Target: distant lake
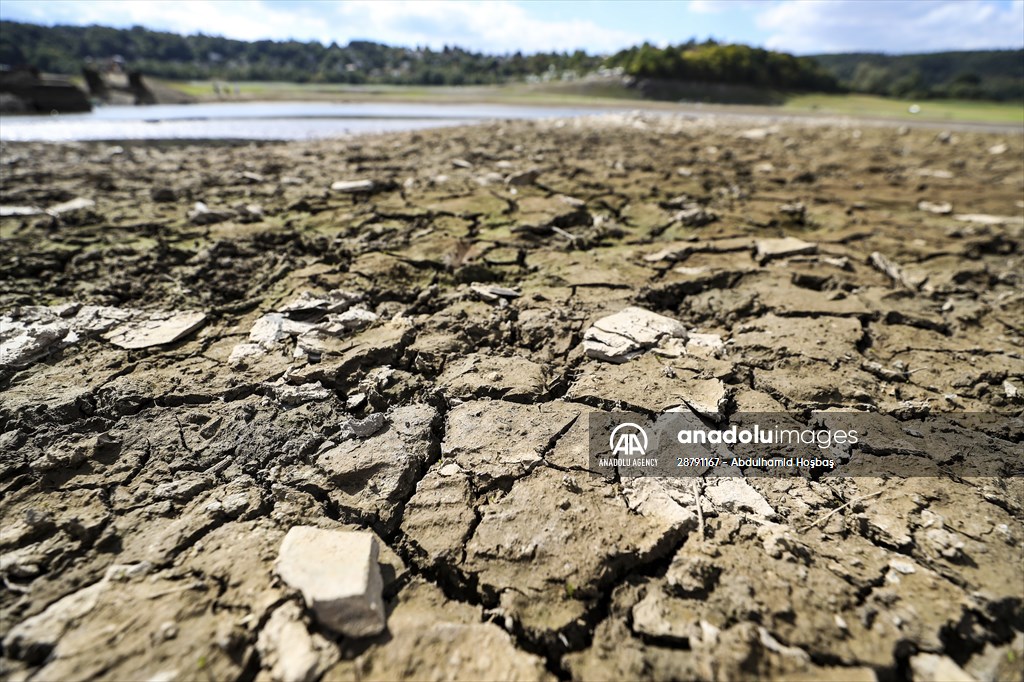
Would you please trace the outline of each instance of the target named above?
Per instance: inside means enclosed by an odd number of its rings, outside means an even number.
[[[532,119],[574,116],[597,113],[608,109],[467,104],[276,102],[263,103],[211,103],[180,105],[129,106],[105,106],[88,113],[25,116],[13,115],[0,116],[0,141],[46,141],[51,142],[105,140],[211,139],[296,140],[336,137],[352,134],[408,130],[468,124],[497,119]]]

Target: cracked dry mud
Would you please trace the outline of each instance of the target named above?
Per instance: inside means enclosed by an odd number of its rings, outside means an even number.
[[[5,364],[0,375],[1,675],[12,680],[744,679],[1020,679],[1024,657],[1024,484],[1020,478],[608,480],[587,473],[587,412],[620,408],[649,413],[681,405],[705,414],[839,408],[912,415],[954,411],[1021,413],[1023,395],[1022,136],[837,124],[739,124],[617,114],[581,121],[524,122],[313,143],[4,145],[1,304]],[[370,639],[346,639],[322,627],[273,569],[286,531],[297,525],[373,532],[378,539],[388,630]],[[595,322],[632,306],[665,316],[686,327],[661,343],[622,342],[630,357],[591,357],[583,337]],[[1020,427],[1002,436],[1020,445]]]

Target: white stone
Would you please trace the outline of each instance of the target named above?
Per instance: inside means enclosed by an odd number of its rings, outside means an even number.
[[[227,220],[234,217],[234,213],[230,211],[210,209],[204,202],[195,202],[194,206],[188,213],[188,218],[193,224],[200,225],[208,225]]]
[[[656,519],[678,529],[693,530],[698,525],[692,490],[688,488],[693,484],[689,480],[639,476],[623,478],[622,487],[623,496],[630,509],[645,517]]]
[[[775,517],[776,513],[760,493],[741,478],[728,476],[717,478],[713,483],[709,480],[703,493],[718,507],[733,512],[747,511],[766,519]]]
[[[923,200],[918,202],[917,208],[922,211],[942,215],[946,215],[952,213],[952,205],[948,202],[932,202]]]
[[[693,355],[705,356],[705,357],[719,354],[724,348],[724,343],[720,335],[716,334],[710,334],[690,333],[686,345],[686,351]]]
[[[765,139],[770,135],[772,131],[762,128],[754,128],[742,132],[738,134],[738,137],[745,139],[756,141],[760,141]]]
[[[40,208],[35,206],[17,206],[5,205],[0,207],[0,217],[25,216],[31,216],[41,214],[45,212]]]
[[[964,222],[968,222],[985,225],[1024,225],[1024,217],[1014,216],[1001,216],[986,214],[959,214],[952,216],[957,220]]]
[[[375,322],[379,319],[377,315],[371,311],[356,307],[339,314],[328,315],[325,321],[315,326],[315,328],[325,333],[337,336],[343,335],[363,328]]]
[[[130,320],[138,311],[130,309],[124,309],[107,306],[100,306],[86,305],[81,307],[76,314],[73,323],[76,330],[86,334],[106,332],[117,324]]]
[[[9,367],[18,367],[28,364],[45,354],[56,344],[68,335],[68,327],[60,323],[52,323],[39,325],[23,326],[5,316],[0,316],[0,325],[3,329],[3,339],[0,343],[0,366]]]
[[[385,613],[382,598],[382,580],[378,563],[378,548],[376,539],[371,533],[321,529],[307,526],[298,526],[290,529],[283,542],[275,568],[277,573],[286,584],[302,593],[305,602],[324,626],[349,637],[365,637],[381,633],[385,627]]]
[[[287,337],[283,330],[284,316],[277,313],[270,313],[260,317],[254,322],[249,334],[249,341],[268,349],[272,348],[277,342]]]
[[[584,333],[584,348],[586,356],[610,362],[622,363],[656,346],[664,340],[671,338],[687,339],[686,327],[678,321],[638,307],[628,307],[615,314],[602,318],[596,322]]]
[[[277,682],[311,682],[319,677],[324,670],[338,659],[337,650],[324,637],[310,634],[302,620],[300,608],[295,604],[289,602],[276,609],[260,632],[256,645],[263,665],[270,669],[270,677]]]
[[[305,311],[321,311],[327,313],[338,313],[348,309],[354,304],[363,300],[363,293],[335,289],[323,295],[314,295],[307,291],[303,291],[296,299],[278,308],[278,312],[285,313]]]
[[[120,326],[108,333],[105,337],[113,344],[124,349],[139,349],[172,343],[182,338],[202,326],[206,320],[206,314],[201,312],[156,312],[147,316],[143,315]]]
[[[293,385],[282,382],[272,386],[273,393],[282,403],[296,405],[308,402],[327,400],[332,396],[332,392],[328,389],[319,384],[310,383],[310,384]]]
[[[1021,389],[1010,381],[1006,379],[1003,384],[1003,388],[1005,393],[1008,398],[1013,399],[1019,397],[1022,393]]]
[[[91,208],[95,206],[95,201],[85,198],[77,198],[50,207],[47,211],[50,215],[56,216],[77,211]]]
[[[930,177],[938,179],[953,179],[953,173],[947,170],[941,169],[936,169],[922,168],[917,170],[917,175],[925,177]]]
[[[777,258],[817,253],[817,244],[791,237],[784,238],[777,238],[761,239],[756,242],[756,259],[763,264]]]
[[[911,574],[916,573],[916,568],[912,562],[906,560],[894,559],[889,562],[889,567],[902,574]]]
[[[369,192],[375,189],[376,185],[373,180],[352,180],[348,181],[336,181],[331,186],[332,191],[347,193],[354,193]]]
[[[253,343],[242,343],[234,346],[228,360],[229,364],[234,365],[242,363],[249,359],[264,355],[267,351],[261,345]]]
[[[910,658],[910,665],[914,682],[975,682],[974,678],[966,672],[950,658],[941,655],[928,653],[921,653]]]

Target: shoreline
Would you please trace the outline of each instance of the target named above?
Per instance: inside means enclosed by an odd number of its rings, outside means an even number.
[[[603,117],[630,116],[660,120],[665,126],[677,121],[695,121],[728,127],[742,125],[786,125],[818,127],[856,127],[889,128],[994,134],[1024,135],[1024,125],[975,122],[953,122],[922,120],[909,121],[880,117],[856,117],[824,113],[794,112],[787,113],[765,112],[763,108],[722,105],[716,108],[700,105],[685,110],[676,105],[672,111],[659,109],[623,108],[588,114],[531,118],[527,120],[570,123],[578,119],[585,125],[599,125]],[[402,129],[313,134],[299,139],[264,137],[109,137],[74,140],[0,140],[2,144],[42,143],[49,144],[82,143],[89,142],[115,144],[134,142],[150,142],[188,144],[191,140],[216,142],[220,144],[241,143],[252,141],[277,142],[298,142],[312,140],[347,139],[368,135],[400,133]],[[334,116],[327,114],[292,116],[240,117],[236,119],[205,116],[162,118],[156,122],[176,124],[201,123],[226,123],[232,120],[253,124],[261,121],[282,122],[290,120],[318,122],[339,121],[394,123],[404,121],[428,121],[412,112],[407,115],[384,115],[380,116],[353,114]],[[499,118],[483,119],[467,114],[460,118],[439,118],[435,125],[428,123],[410,130],[425,130],[490,124],[496,122],[512,122],[520,119]],[[543,106],[503,104],[503,108],[523,107],[535,112],[541,109],[564,110],[565,106]],[[278,102],[278,104],[301,105],[301,102]],[[99,119],[112,124],[118,119]],[[439,104],[439,106],[460,106],[453,104]]]

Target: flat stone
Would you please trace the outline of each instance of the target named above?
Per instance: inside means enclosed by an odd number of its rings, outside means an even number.
[[[638,307],[628,307],[617,313],[603,318],[596,322],[584,333],[584,349],[587,356],[605,361],[617,363],[625,362],[656,346],[663,340],[669,338],[687,339],[687,330],[681,322]]]
[[[23,325],[7,316],[0,316],[0,367],[20,367],[29,364],[47,353],[68,335],[69,331],[68,325],[58,322],[39,324]]]
[[[103,306],[83,305],[76,313],[72,322],[75,330],[80,333],[89,334],[105,332],[119,324],[130,320],[139,312],[134,310]]]
[[[922,211],[942,215],[946,215],[952,213],[952,205],[948,202],[932,202],[923,200],[918,202],[917,208]]]
[[[944,169],[921,168],[916,171],[917,175],[924,177],[929,177],[939,179],[952,179],[954,176],[952,172]]]
[[[337,181],[331,184],[331,191],[346,193],[365,193],[374,191],[376,188],[376,183],[372,180],[352,180],[348,181]]]
[[[278,342],[288,337],[288,333],[284,331],[285,317],[278,313],[269,313],[258,318],[253,324],[250,330],[249,337],[249,342],[267,349],[273,348]]]
[[[624,477],[622,483],[622,495],[629,509],[647,519],[680,530],[691,531],[697,527],[698,521],[695,508],[691,479],[638,476],[636,477]]]
[[[706,357],[719,355],[724,351],[725,345],[721,336],[717,334],[701,333],[691,333],[686,343],[685,348],[688,354]]]
[[[44,210],[35,206],[19,206],[5,205],[0,207],[0,217],[8,217],[31,216],[43,214]]]
[[[727,511],[736,512],[749,512],[766,519],[774,518],[777,514],[761,494],[742,478],[724,476],[713,480],[706,485],[704,493],[715,505]]]
[[[360,330],[378,321],[379,317],[373,312],[360,307],[355,307],[336,314],[328,314],[322,322],[316,324],[314,328],[323,333],[338,336]]]
[[[963,670],[956,662],[946,656],[929,653],[921,653],[911,657],[910,664],[914,682],[975,682],[974,678]]]
[[[759,128],[752,128],[754,129],[749,129],[738,134],[737,137],[753,141],[763,141],[773,132],[771,129]]]
[[[986,214],[958,214],[953,216],[957,221],[967,222],[984,225],[996,226],[1001,225],[1024,225],[1024,218],[1017,216],[1002,216]]]
[[[313,312],[332,313],[341,313],[365,298],[361,292],[338,289],[334,289],[322,295],[313,294],[304,290],[297,298],[277,308],[277,312],[282,313]]]
[[[474,284],[470,286],[470,291],[476,296],[482,300],[493,303],[499,302],[503,299],[515,299],[522,295],[520,291],[511,288],[487,285]]]
[[[46,212],[54,216],[58,216],[88,209],[95,207],[95,201],[91,199],[79,197],[50,207]]]
[[[774,238],[757,240],[755,244],[755,257],[762,264],[778,258],[817,253],[817,244],[792,237],[784,238]]]
[[[124,349],[140,349],[173,343],[201,327],[206,322],[206,314],[201,312],[156,312],[133,319],[109,332],[105,337],[114,345]]]
[[[339,659],[337,648],[320,634],[310,634],[302,620],[302,614],[299,606],[291,601],[276,609],[260,632],[256,645],[262,664],[270,669],[271,678],[277,682],[311,682]]]
[[[233,211],[211,209],[203,202],[195,202],[192,209],[188,212],[188,217],[191,222],[196,225],[212,225],[236,217]]]
[[[378,634],[385,629],[385,613],[382,597],[383,584],[378,563],[378,547],[376,538],[372,533],[321,529],[307,526],[296,526],[289,530],[282,543],[275,570],[285,583],[301,592],[306,604],[325,627],[349,637],[365,637]]]
[[[717,214],[698,205],[691,205],[676,213],[673,217],[673,221],[678,222],[687,227],[701,227],[718,220]]]

